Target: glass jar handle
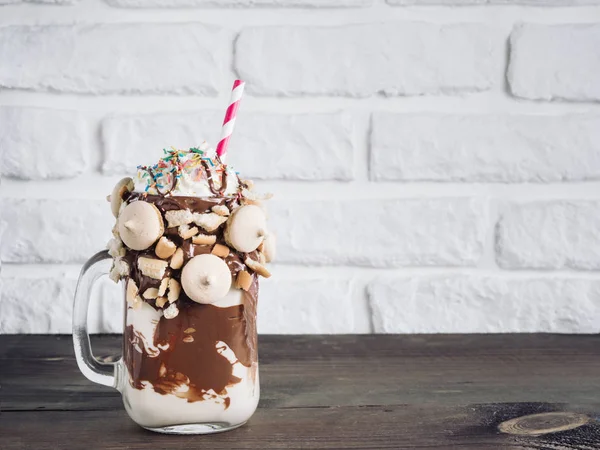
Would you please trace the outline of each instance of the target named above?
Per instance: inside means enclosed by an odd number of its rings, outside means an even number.
[[[118,363],[109,363],[101,362],[95,358],[92,352],[88,331],[87,318],[92,289],[96,281],[101,277],[109,273],[110,267],[106,260],[113,260],[107,251],[101,251],[86,262],[81,271],[75,293],[73,312],[73,340],[76,359],[79,368],[83,375],[91,381],[102,385],[117,388],[118,384]]]

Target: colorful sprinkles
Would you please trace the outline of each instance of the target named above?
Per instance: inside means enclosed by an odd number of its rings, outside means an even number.
[[[144,185],[137,188],[151,194],[160,193],[164,195],[176,189],[185,176],[188,181],[199,182],[205,181],[210,187],[216,182],[220,185],[227,175],[238,178],[238,173],[220,161],[219,157],[212,152],[212,158],[209,154],[208,144],[198,147],[193,147],[188,150],[177,149],[173,147],[163,149],[163,156],[156,164],[149,166],[137,166],[138,171],[137,180]]]

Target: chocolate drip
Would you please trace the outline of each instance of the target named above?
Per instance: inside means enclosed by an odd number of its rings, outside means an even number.
[[[209,187],[210,191],[215,195],[219,195],[223,194],[221,189],[216,189],[214,185],[214,181],[212,177],[212,173],[206,161],[203,160],[201,163],[205,173],[206,173],[206,177]]]
[[[172,196],[153,195],[144,193],[133,192],[126,200],[130,203],[137,200],[143,200],[154,204],[159,210],[163,214],[168,211],[174,210],[187,209],[197,213],[205,213],[209,212],[213,206],[220,205],[225,205],[232,209],[240,205],[237,198],[233,197],[208,197]]]
[[[221,191],[222,193],[226,192],[228,184],[229,178],[229,174],[227,170],[227,166],[224,166],[225,168],[223,172],[221,183]]]

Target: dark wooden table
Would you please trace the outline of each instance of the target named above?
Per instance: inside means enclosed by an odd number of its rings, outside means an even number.
[[[320,448],[557,449],[600,449],[600,336],[518,335],[448,335],[414,336],[379,335],[375,336],[264,336],[260,337],[261,399],[259,409],[247,425],[231,432],[207,436],[170,436],[155,434],[138,427],[126,416],[118,392],[88,382],[76,369],[70,336],[0,336],[0,449],[61,449],[258,448]],[[120,336],[100,336],[93,340],[97,356],[118,353]]]

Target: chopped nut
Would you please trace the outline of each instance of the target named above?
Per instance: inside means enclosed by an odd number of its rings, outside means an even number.
[[[163,310],[163,314],[166,319],[172,319],[176,317],[179,313],[179,311],[176,305],[177,304],[172,303],[170,306]]]
[[[135,310],[137,310],[141,308],[143,302],[142,298],[138,295],[139,296],[136,296],[133,302],[132,307]]]
[[[122,205],[123,207],[123,198],[126,192],[130,192],[134,190],[134,182],[129,176],[120,180],[114,187],[109,197],[108,197],[111,204],[111,210],[114,216],[118,218]]]
[[[144,257],[140,257],[138,260],[138,266],[143,275],[147,276],[151,278],[159,280],[163,278],[165,271],[167,267],[167,262],[162,260],[151,258]]]
[[[160,308],[162,308],[167,302],[167,298],[165,297],[158,297],[156,300],[156,306]]]
[[[187,225],[181,225],[178,230],[178,234],[184,239],[188,239],[198,234],[199,230],[196,226],[191,228]]]
[[[162,279],[160,285],[158,289],[157,295],[160,296],[164,296],[167,290],[168,284],[170,278],[167,277],[167,278]]]
[[[158,289],[156,288],[147,288],[143,294],[143,298],[148,299],[156,299],[158,296]]]
[[[161,363],[159,370],[159,375],[160,377],[164,377],[166,375],[167,371],[166,367],[164,363]]]
[[[120,238],[116,237],[115,237],[108,242],[107,247],[109,255],[113,257],[114,258],[121,257],[125,256],[126,251]]]
[[[116,222],[111,231],[112,231],[112,235],[116,238],[119,238],[120,240],[120,235],[118,229],[118,222]]]
[[[248,257],[247,257],[244,262],[248,267],[258,274],[266,278],[270,278],[271,274],[262,264]]]
[[[196,330],[194,328],[190,327],[184,330],[185,335],[186,334],[190,334],[195,332]]]
[[[180,248],[178,248],[172,257],[170,261],[170,267],[174,269],[180,269],[183,265],[184,259],[183,250]]]
[[[156,245],[155,252],[156,256],[162,259],[167,259],[173,255],[177,248],[173,242],[167,238],[162,236]]]
[[[168,223],[168,228],[177,227],[183,225],[187,225],[193,221],[193,216],[191,212],[187,210],[180,210],[168,211],[165,213],[165,217]]]
[[[209,235],[199,234],[193,237],[192,238],[192,242],[193,244],[202,245],[211,245],[216,243],[216,236],[212,235]]]
[[[238,274],[236,281],[238,287],[246,291],[250,289],[253,279],[252,275],[245,271],[240,271]]]
[[[265,256],[262,252],[258,252],[258,254],[259,262],[264,265],[265,263],[266,265],[266,260]]]
[[[109,275],[109,278],[116,283],[122,278],[129,275],[129,264],[124,260],[120,258],[116,258],[113,263],[113,265]]]
[[[263,252],[264,246],[264,239],[259,245],[257,249],[259,252]]]
[[[269,193],[263,194],[258,194],[247,189],[242,189],[241,194],[242,192],[242,196],[248,200],[254,201],[258,201],[267,200],[273,197],[273,194]]]
[[[252,190],[254,186],[254,182],[251,180],[245,180],[241,183],[244,184],[247,188],[248,190]]]
[[[262,248],[263,247],[261,251],[264,256],[265,260],[267,263],[271,262],[275,259],[276,255],[277,241],[275,234],[269,232],[265,237],[262,244]]]
[[[213,212],[221,216],[228,216],[230,213],[229,209],[224,205],[216,205],[211,208],[212,212]]]
[[[246,205],[254,205],[260,207],[264,209],[264,205],[262,201],[258,200],[254,200],[250,199],[244,197],[242,201],[243,204]]]
[[[215,231],[217,229],[224,223],[227,221],[227,217],[224,217],[214,213],[208,213],[202,214],[198,213],[194,213],[193,216],[195,224],[201,227],[205,230],[209,232]]]
[[[179,282],[175,279],[171,278],[168,283],[168,289],[169,289],[167,297],[169,302],[171,303],[175,302],[179,298],[181,290],[181,286]]]
[[[138,295],[139,290],[135,282],[131,279],[129,279],[127,283],[126,290],[126,297],[127,303],[131,306],[133,306],[135,302],[135,299]]]
[[[183,342],[189,343],[194,342],[194,340],[193,336],[188,336],[190,335],[183,337]]]
[[[229,247],[226,246],[221,244],[216,244],[213,248],[211,252],[212,254],[220,257],[223,258],[227,257],[229,255],[230,251]]]

